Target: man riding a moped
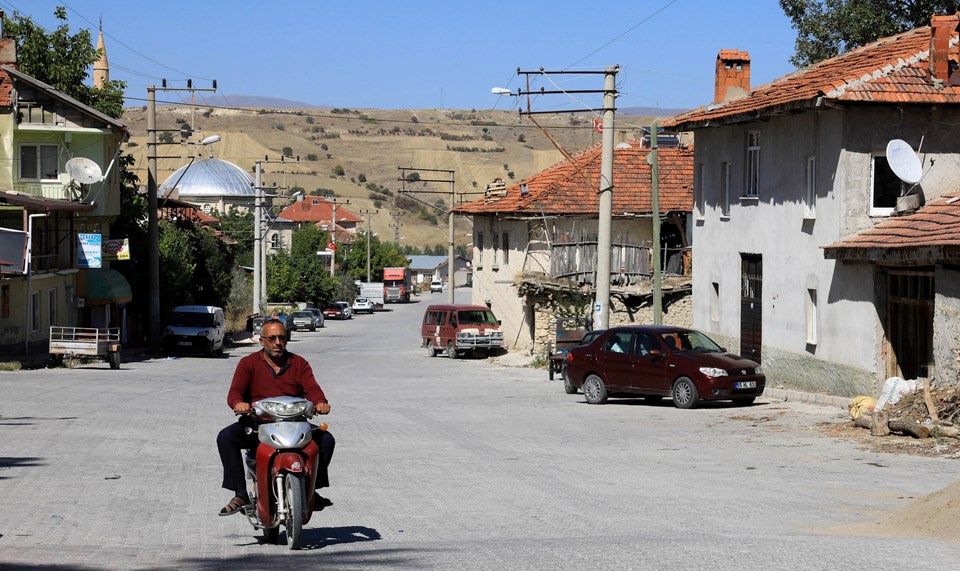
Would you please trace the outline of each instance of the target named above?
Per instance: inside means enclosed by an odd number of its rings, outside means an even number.
[[[332,504],[313,490],[329,486],[327,469],[335,447],[335,439],[325,428],[306,424],[306,418],[313,414],[329,414],[330,407],[306,360],[286,350],[286,328],[280,321],[271,319],[262,324],[260,338],[261,350],[242,358],[238,364],[228,393],[227,402],[240,419],[219,432],[217,443],[223,467],[222,487],[233,492],[234,496],[220,511],[221,517],[244,511],[256,527],[263,528],[266,538],[275,538],[281,519],[288,516],[277,512],[290,509],[290,504],[302,506],[306,513],[297,515],[298,537],[300,523],[309,519],[309,511],[317,511]],[[245,484],[243,449],[253,450],[247,462],[255,483],[256,507],[252,503]],[[291,495],[291,486],[298,490]],[[285,520],[290,536],[290,526]]]

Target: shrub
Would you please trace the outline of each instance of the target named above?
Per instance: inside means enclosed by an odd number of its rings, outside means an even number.
[[[293,151],[291,147],[287,146],[282,149],[283,156],[288,157],[292,157],[293,155]]]
[[[518,142],[521,143],[525,143],[526,141],[524,134],[520,134],[518,137]]]
[[[360,183],[365,183],[367,180],[366,175],[362,173],[357,176]]]
[[[306,160],[313,161],[317,161],[318,159],[318,155],[314,153],[310,153],[306,155]]]
[[[159,142],[163,144],[172,144],[174,138],[172,132],[162,132],[159,137]]]
[[[343,176],[345,175],[345,171],[343,167],[341,165],[337,165],[337,166],[333,168],[333,173],[337,176]]]
[[[320,147],[323,151],[327,151],[329,148],[327,144],[326,143],[322,143],[320,146]]]
[[[311,116],[307,116],[306,119],[306,123],[309,124],[313,124],[314,122],[314,118]]]

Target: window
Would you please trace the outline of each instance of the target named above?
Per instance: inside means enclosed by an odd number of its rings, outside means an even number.
[[[48,289],[48,319],[49,317],[48,325],[53,326],[57,324],[56,317],[57,302],[56,289]]]
[[[271,248],[275,249],[279,249],[281,246],[281,238],[279,233],[275,233],[271,236],[270,243]]]
[[[718,322],[720,318],[720,306],[719,283],[713,281],[712,286],[710,308],[710,317],[712,322]]]
[[[34,333],[39,333],[40,329],[40,292],[33,292],[31,296],[31,331]]]
[[[509,242],[509,233],[503,233],[502,236],[503,263],[505,265],[509,265],[509,251],[510,247]]]
[[[746,175],[744,196],[749,197],[759,197],[760,150],[760,131],[747,131],[747,138]]]
[[[603,347],[604,351],[616,353],[626,353],[631,352],[631,347],[632,333],[628,331],[621,331],[613,334],[607,339]]]
[[[816,158],[814,155],[807,157],[806,168],[806,179],[804,209],[804,219],[815,219],[816,193]]]
[[[20,180],[59,180],[59,154],[57,145],[31,145],[25,144],[20,146]]]
[[[730,162],[722,162],[721,165],[720,181],[721,189],[721,215],[724,217],[730,217]]]
[[[7,319],[10,317],[10,285],[4,285],[0,287],[0,318]]]
[[[478,267],[482,267],[483,263],[484,237],[483,231],[478,231],[476,240],[477,262]]]
[[[696,178],[695,183],[695,197],[694,202],[695,206],[695,210],[694,214],[696,219],[703,219],[705,212],[704,180],[705,168],[704,163],[698,163],[696,169],[695,174]]]
[[[493,265],[494,269],[499,268],[499,246],[500,234],[493,234]]]
[[[892,171],[884,155],[873,155],[871,169],[871,200],[869,215],[874,216],[889,216],[893,211],[901,191],[901,182]]]
[[[817,344],[817,289],[808,289],[806,303],[806,344]]]

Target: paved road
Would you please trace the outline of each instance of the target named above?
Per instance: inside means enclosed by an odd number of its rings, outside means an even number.
[[[233,350],[223,359],[186,358],[125,363],[119,372],[99,364],[73,368],[0,374],[0,569],[212,569],[311,568],[338,569],[771,569],[956,568],[960,545],[929,540],[854,537],[827,532],[835,526],[874,521],[881,511],[903,507],[907,497],[927,494],[955,481],[957,461],[865,452],[815,431],[814,422],[842,418],[836,409],[766,400],[745,410],[722,404],[686,411],[636,401],[587,406],[580,396],[569,396],[541,370],[504,367],[482,360],[429,359],[417,346],[418,323],[427,303],[441,297],[424,293],[415,304],[388,306],[390,311],[329,324],[319,332],[297,332],[289,348],[310,358],[334,407],[327,420],[338,440],[328,495],[335,503],[308,525],[303,552],[262,544],[242,516],[223,518],[215,515],[230,495],[219,488],[220,470],[213,439],[219,429],[233,420],[224,398],[236,361],[252,348]]]

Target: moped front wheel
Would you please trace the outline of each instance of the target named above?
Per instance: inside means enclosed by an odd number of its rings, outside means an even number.
[[[305,500],[303,492],[304,487],[302,477],[290,474],[285,477],[285,490],[287,509],[285,525],[286,529],[288,547],[292,550],[299,550],[302,546],[302,531],[303,515],[305,507]]]

